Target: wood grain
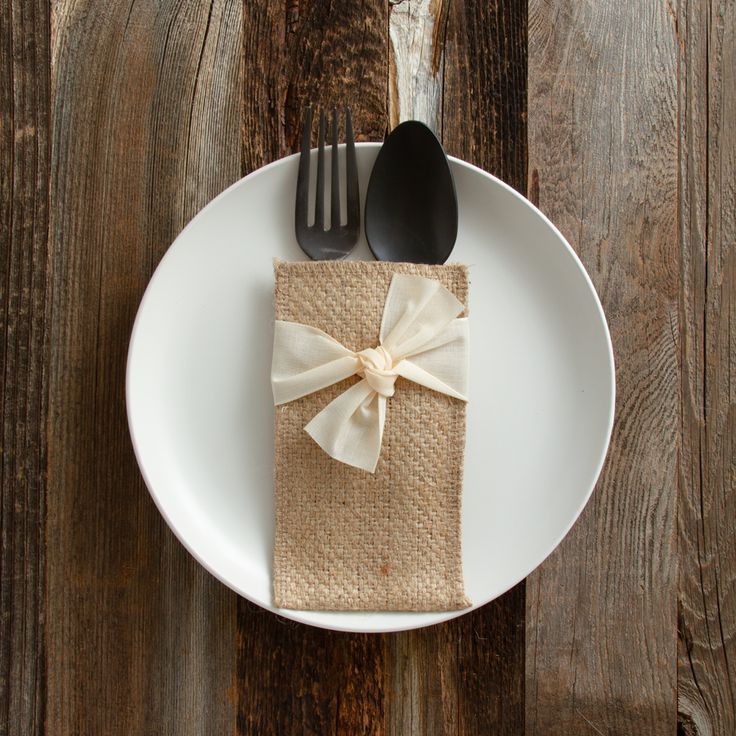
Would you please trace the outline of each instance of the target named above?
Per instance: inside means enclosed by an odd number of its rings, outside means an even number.
[[[350,104],[356,140],[381,140],[388,126],[386,101],[387,67],[387,10],[383,1],[371,0],[362,4],[287,0],[276,2],[258,1],[245,4],[243,26],[243,42],[244,92],[242,96],[243,174],[247,173],[267,163],[299,150],[303,111],[309,103],[328,107]]]
[[[409,118],[419,119],[435,129],[448,153],[458,156],[499,175],[523,194],[526,186],[526,4],[518,2],[477,2],[469,0],[463,3],[431,2],[393,4],[389,26],[391,39],[389,99],[389,118],[395,122]],[[387,704],[390,734],[522,734],[524,729],[524,631],[525,595],[523,583],[506,595],[461,618],[421,631],[388,636],[387,690],[393,694]]]
[[[675,526],[679,424],[678,307],[676,70],[677,50],[674,19],[666,4],[647,3],[634,13],[626,4],[531,0],[529,18],[529,166],[541,206],[574,246],[595,283],[608,318],[617,362],[616,420],[607,462],[590,503],[562,546],[527,580],[527,733],[548,736],[556,734],[674,734],[676,729],[676,601]]]
[[[237,726],[238,734],[278,735],[285,734],[349,734],[377,736],[386,733],[383,718],[384,706],[382,636],[338,633],[310,627],[280,618],[245,601],[241,601],[239,608],[238,661],[238,684],[240,699]]]
[[[500,0],[492,3],[467,0],[461,3],[451,3],[447,18],[443,67],[444,82],[442,100],[442,139],[448,153],[475,164],[497,176],[523,194],[527,191],[527,25],[527,3],[519,0]]]
[[[0,283],[0,324],[3,336],[0,346],[0,402],[2,421],[2,460],[0,482],[0,734],[36,734],[43,729],[45,694],[44,603],[44,557],[45,485],[47,448],[44,430],[47,416],[48,307],[46,269],[48,257],[49,75],[49,11],[45,2],[20,0],[0,6]]]
[[[387,19],[385,3],[374,1],[359,6],[352,3],[276,2],[261,0],[245,5],[243,40],[243,174],[298,149],[302,112],[307,103],[350,105],[357,139],[381,139],[386,129]],[[241,599],[238,606],[238,733],[261,736],[291,734],[386,734],[384,722],[384,637],[332,633],[280,619]]]
[[[387,691],[390,695],[387,704],[388,732],[395,735],[412,734],[446,735],[465,734],[524,734],[524,585],[519,585],[501,598],[460,618],[429,628],[387,636]]]
[[[389,63],[388,104],[391,130],[404,120],[421,120],[439,135],[441,131],[442,107],[442,95],[444,84],[444,49],[450,3],[445,0],[414,0],[391,3],[389,21]]]
[[[168,530],[142,484],[128,437],[123,394],[127,343],[138,302],[155,265],[175,235],[201,205],[240,175],[240,55],[241,3],[228,0],[123,4],[67,0],[54,3],[53,24],[51,282],[52,303],[48,457],[47,592],[48,734],[98,734],[231,732],[235,717],[234,683],[235,597],[194,562]]]
[[[680,733],[686,736],[736,733],[736,502],[736,251],[736,107],[733,72],[736,67],[736,6],[731,2],[699,3],[685,0],[678,5],[677,15],[680,62],[679,93],[680,178],[680,227],[682,294],[680,305],[682,382],[682,443],[678,513],[679,551],[678,631],[678,696]]]

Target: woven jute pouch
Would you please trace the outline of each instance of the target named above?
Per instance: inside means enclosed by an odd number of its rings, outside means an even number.
[[[360,379],[352,378],[275,408],[275,490],[274,605],[289,609],[428,611],[457,610],[471,605],[464,591],[461,560],[461,504],[466,412],[465,403],[399,378],[394,395],[388,400],[381,453],[375,474],[355,468],[330,458],[304,430],[305,425],[331,401]],[[342,262],[275,262],[275,318],[318,327],[355,352],[378,344],[382,314],[391,278],[395,272],[424,276],[439,281],[467,307],[467,268],[461,265],[436,266],[392,263]]]

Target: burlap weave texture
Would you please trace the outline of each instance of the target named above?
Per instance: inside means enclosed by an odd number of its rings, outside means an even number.
[[[336,396],[360,379],[355,377],[275,408],[275,486],[274,605],[295,609],[428,611],[461,609],[469,605],[462,582],[460,519],[466,412],[463,402],[398,378],[395,395],[388,400],[381,456],[374,475],[331,459],[304,431],[304,426]],[[430,266],[426,265],[341,261],[275,263],[275,319],[304,323],[323,330],[353,351],[378,345],[382,312],[392,275],[397,271],[436,279],[467,306],[467,268],[461,265]]]

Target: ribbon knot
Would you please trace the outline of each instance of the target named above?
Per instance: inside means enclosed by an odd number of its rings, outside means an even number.
[[[370,387],[383,397],[389,398],[395,394],[395,383],[398,375],[393,369],[393,361],[390,355],[382,344],[375,348],[370,348],[360,351],[357,355],[362,367],[357,374],[366,380]]]
[[[435,391],[466,402],[468,328],[467,319],[458,317],[465,307],[436,280],[394,273],[385,302],[378,346],[353,352],[323,331],[307,325],[279,320],[275,322],[271,381],[275,404],[280,406],[356,375],[361,379],[335,398],[304,427],[307,432],[333,459],[374,473],[379,458],[385,420],[386,400],[394,395],[396,380],[399,376]]]

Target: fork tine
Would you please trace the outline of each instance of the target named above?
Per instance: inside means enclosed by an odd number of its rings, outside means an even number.
[[[357,232],[360,226],[360,199],[354,137],[352,123],[350,108],[346,106],[345,110],[346,120],[345,125],[346,147],[346,178],[347,200],[347,227]]]
[[[331,228],[336,228],[341,225],[340,207],[339,164],[338,153],[338,124],[337,107],[333,107],[332,118],[332,165],[331,188],[331,211],[330,215],[331,223]]]
[[[301,152],[299,162],[295,214],[295,222],[297,228],[306,228],[308,225],[309,182],[312,116],[312,108],[310,104],[306,109],[303,127]]]
[[[342,224],[340,203],[339,122],[339,108],[334,107],[332,113],[332,155],[331,208],[329,229],[325,229],[325,164],[324,160],[325,136],[327,132],[327,114],[324,108],[309,105],[305,111],[301,153],[298,166],[297,195],[295,210],[295,233],[297,242],[305,254],[314,260],[332,260],[346,258],[359,240],[361,221],[357,164],[350,109],[345,107],[346,116],[345,127],[348,213],[346,224]],[[314,224],[309,226],[309,181],[311,152],[310,146],[314,110],[320,112]]]
[[[325,136],[326,118],[324,108],[322,108],[320,113],[319,136],[319,143],[317,167],[316,197],[315,210],[315,226],[324,231],[324,154]]]

